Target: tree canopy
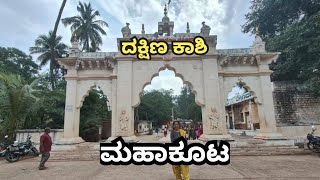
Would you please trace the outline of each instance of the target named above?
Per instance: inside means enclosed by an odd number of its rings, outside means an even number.
[[[95,127],[103,121],[111,120],[111,112],[109,111],[107,106],[111,104],[108,104],[108,97],[104,95],[102,91],[98,88],[94,89],[93,89],[85,99],[81,108],[80,113],[80,134],[84,134],[85,132],[91,128]]]
[[[32,60],[32,56],[26,54],[20,50],[12,47],[4,48],[6,47],[0,47],[0,71],[14,74],[18,74],[22,77],[27,80],[35,77],[36,74],[38,74],[39,66]]]
[[[71,25],[72,36],[71,41],[75,41],[75,40],[79,41],[82,46],[82,50],[86,50],[86,52],[94,52],[101,49],[98,47],[102,45],[102,38],[100,34],[105,35],[107,34],[103,28],[104,26],[108,27],[108,25],[105,21],[96,19],[100,16],[100,15],[99,11],[93,9],[90,3],[87,3],[89,4],[79,2],[79,5],[77,6],[77,10],[79,13],[79,15],[62,19],[62,23],[66,26]]]
[[[10,140],[14,139],[15,134],[15,129],[22,128],[25,120],[31,109],[36,104],[39,99],[35,94],[34,86],[36,85],[38,80],[34,80],[30,85],[25,81],[18,75],[9,73],[5,73],[1,72],[0,75],[0,119],[2,119],[5,126],[1,126],[7,129],[1,129],[8,133]]]
[[[158,125],[172,120],[172,110],[174,114],[174,118],[178,118],[198,121],[202,121],[201,107],[195,103],[195,96],[192,92],[189,86],[185,85],[181,90],[180,95],[176,96],[173,95],[173,90],[153,90],[149,92],[144,92],[141,97],[141,101],[140,106],[136,108],[135,113],[138,113],[138,118],[142,120],[149,120],[154,122]]]
[[[243,33],[256,33],[256,27],[259,27],[259,33],[267,43],[267,51],[279,52],[283,53],[280,56],[278,61],[270,64],[270,69],[274,71],[271,77],[272,81],[293,80],[298,80],[304,83],[306,88],[317,96],[320,96],[320,43],[320,1],[314,0],[307,1],[299,0],[253,0],[251,3],[250,12],[246,16],[246,22],[242,27]]]
[[[42,128],[49,126],[52,128],[63,128],[65,107],[65,96],[66,82],[63,77],[65,70],[60,67],[54,58],[60,58],[67,54],[68,48],[62,41],[62,37],[56,35],[62,12],[67,0],[63,0],[56,21],[53,32],[51,31],[47,34],[42,34],[38,36],[33,47],[28,50],[33,54],[41,54],[38,58],[40,66],[32,60],[32,56],[28,55],[16,48],[8,48],[0,47],[0,137],[0,141],[5,134],[9,134],[11,140],[15,139],[15,130],[29,128]],[[80,3],[77,9],[81,15],[69,18],[65,18],[67,24],[71,24],[71,29],[75,30],[72,37],[78,39],[83,46],[88,51],[94,51],[99,50],[99,46],[103,44],[100,34],[104,35],[107,33],[101,28],[108,25],[104,21],[95,19],[100,15],[98,11],[93,10],[90,4]],[[111,119],[111,114],[108,110],[106,102],[108,98],[98,90],[93,90],[89,95],[84,102],[81,112],[80,132],[84,132],[87,130],[100,124],[101,120]],[[50,65],[49,72],[45,71],[44,75],[39,73],[40,68],[48,64]]]
[[[173,91],[165,90],[153,90],[149,92],[144,92],[141,97],[141,101],[140,105],[136,110],[136,114],[138,111],[139,119],[154,121],[157,125],[161,125],[164,122],[171,120],[172,108],[174,107],[173,100],[174,100]]]
[[[186,86],[182,87],[180,95],[177,97],[176,101],[176,105],[178,110],[177,112],[177,116],[183,119],[191,119],[197,121],[201,121],[202,119],[201,107],[196,104],[195,101],[195,95],[193,94],[190,86],[184,85]]]
[[[57,36],[54,41],[53,39],[52,32],[51,30],[47,35],[43,34],[38,37],[35,41],[35,47],[30,47],[29,51],[30,49],[31,54],[40,54],[40,55],[37,59],[40,63],[40,67],[42,67],[47,64],[50,63],[50,80],[52,88],[53,90],[55,87],[55,82],[57,81],[57,77],[60,67],[60,66],[55,59],[56,58],[61,58],[62,56],[67,54],[68,50],[68,46],[61,42],[62,38],[62,36]],[[54,46],[54,58],[52,58],[51,51],[51,46]]]

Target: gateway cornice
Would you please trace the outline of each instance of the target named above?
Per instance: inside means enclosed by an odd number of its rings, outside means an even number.
[[[218,75],[220,76],[227,77],[231,77],[248,76],[253,76],[251,75],[260,76],[271,75],[273,71],[269,70],[266,70],[262,71],[238,71],[240,72],[231,71],[233,72],[229,71],[231,72],[225,71],[218,71]]]

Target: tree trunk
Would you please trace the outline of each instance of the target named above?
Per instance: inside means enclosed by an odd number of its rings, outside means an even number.
[[[55,77],[53,72],[54,70],[54,64],[52,58],[50,61],[50,68],[49,66],[50,70],[50,79],[52,90],[56,89],[55,88],[55,80],[54,82]]]
[[[63,0],[62,4],[59,11],[58,16],[55,23],[54,29],[52,35],[52,37],[50,45],[51,57],[51,61],[54,62],[56,61],[55,58],[55,54],[54,50],[56,35],[58,27],[61,17],[63,10],[65,6],[67,0]],[[51,78],[54,78],[51,68],[50,69]],[[52,89],[54,89],[54,84],[52,84]],[[55,79],[50,80],[53,82],[54,80]],[[53,65],[55,63],[51,64]]]
[[[11,117],[10,119],[9,126],[7,133],[9,138],[9,142],[11,142],[15,141],[16,136],[15,131],[16,133],[16,127],[17,119],[15,117]]]
[[[87,34],[87,40],[86,38],[87,44],[87,52],[90,52],[89,40],[89,36]]]

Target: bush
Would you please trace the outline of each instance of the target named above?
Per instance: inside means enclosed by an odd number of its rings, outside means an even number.
[[[81,133],[81,137],[87,142],[98,142],[99,140],[99,131],[98,127],[93,127],[91,128],[86,129]]]

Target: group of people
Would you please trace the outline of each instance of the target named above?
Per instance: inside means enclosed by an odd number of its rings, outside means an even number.
[[[187,136],[186,139],[189,140],[194,140],[199,139],[199,138],[201,135],[203,130],[202,129],[201,125],[195,128],[196,127],[185,127],[184,130],[185,130],[187,134],[185,135]]]
[[[184,137],[188,140],[194,140],[199,139],[199,138],[203,132],[202,125],[200,124],[201,125],[191,126],[184,126],[180,124],[180,128],[184,130],[186,133],[186,137]],[[160,129],[161,128],[156,127],[154,131],[156,137],[159,137]],[[164,136],[165,138],[167,135],[168,131],[168,127],[166,126],[161,130],[163,130]]]
[[[168,132],[168,129],[166,125],[163,129],[164,137],[166,137]],[[154,131],[156,137],[159,137],[159,132],[160,132],[159,128],[156,127]]]

